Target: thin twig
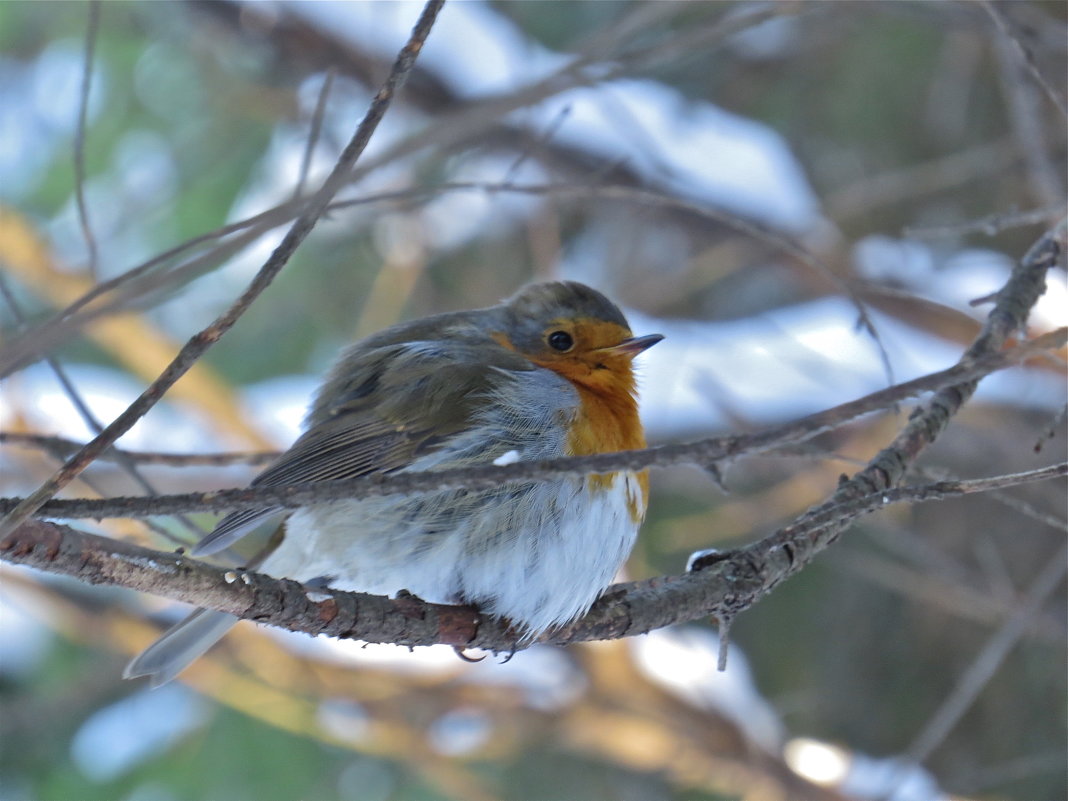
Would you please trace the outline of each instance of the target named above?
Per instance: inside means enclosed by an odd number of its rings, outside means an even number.
[[[882,493],[883,503],[924,502],[977,493],[984,493],[1024,484],[1047,480],[1068,475],[1068,461],[1040,468],[1015,473],[980,479],[958,480],[947,480],[916,486],[908,486],[886,490]],[[856,502],[865,507],[869,500],[865,497]],[[844,504],[841,509],[848,509],[851,504]]]
[[[1038,86],[1040,86],[1059,112],[1062,121],[1068,121],[1068,111],[1064,100],[1042,73],[1039,68],[1033,54],[1011,27],[997,4],[989,0],[982,0],[981,5],[995,23],[999,31],[1008,41],[1012,42],[1024,65]]]
[[[1068,533],[1068,520],[1040,510],[1015,495],[1001,492],[992,492],[989,497],[996,502],[1013,510],[1043,525],[1048,526],[1059,532]],[[919,476],[930,481],[956,480],[944,471],[928,467],[914,472]]]
[[[149,292],[177,282],[186,276],[200,275],[207,263],[218,263],[266,231],[283,223],[296,206],[291,201],[247,220],[237,222],[184,243],[112,280],[102,283],[58,314],[18,339],[5,345],[0,355],[0,378],[23,366],[36,355],[46,351],[100,317],[123,309]],[[447,192],[472,191],[494,193],[498,192],[583,198],[642,204],[682,212],[727,226],[790,256],[821,275],[830,275],[830,268],[792,238],[759,223],[721,209],[707,206],[659,191],[622,185],[572,184],[527,184],[475,182],[449,182],[437,185],[381,192],[330,203],[328,211],[386,202],[406,202],[423,197],[430,199]],[[141,278],[150,268],[196,244],[253,227],[250,231],[162,276]],[[84,311],[79,311],[105,291],[123,288],[121,297]],[[852,296],[856,290],[837,280],[836,285]]]
[[[998,35],[994,39],[993,45],[998,62],[1001,87],[1008,107],[1008,118],[1027,168],[1028,179],[1037,202],[1043,205],[1064,204],[1065,188],[1061,176],[1061,170],[1056,167],[1047,142],[1047,133],[1043,125],[1039,97],[1033,84],[1023,77],[1017,51],[1010,37]]]
[[[74,192],[79,221],[88,252],[87,271],[95,280],[98,274],[98,251],[96,239],[93,233],[84,191],[85,181],[85,147],[87,120],[95,49],[98,34],[101,5],[100,0],[90,0],[88,7],[88,21],[85,39],[85,53],[79,97],[79,105],[73,147],[74,175]]]
[[[174,467],[202,466],[223,467],[237,464],[255,466],[263,466],[279,456],[278,451],[209,453],[205,454],[137,451],[112,447],[98,457],[102,460],[118,461],[119,455],[139,465],[162,465]],[[19,432],[0,432],[0,445],[7,444],[43,450],[57,457],[65,459],[84,447],[85,443],[57,436]]]
[[[320,136],[322,124],[325,114],[327,99],[332,88],[336,75],[336,69],[329,69],[325,74],[312,117],[308,139],[303,153],[297,182],[293,196],[294,200],[299,199],[303,194],[313,155]]]
[[[212,266],[220,265],[271,228],[282,222],[269,224],[265,222],[238,234],[162,274],[149,274],[149,265],[156,266],[164,257],[160,256],[114,279],[100,283],[74,304],[0,349],[0,379],[23,367],[36,357],[51,350],[98,319],[124,310],[151,292],[201,275]],[[115,297],[90,308],[71,314],[71,308],[98,296],[111,287],[118,290]]]
[[[963,620],[976,622],[986,626],[998,626],[1011,611],[1015,600],[991,592],[989,586],[979,586],[960,577],[935,570],[929,565],[916,567],[863,549],[836,549],[828,562],[831,566],[878,585],[885,590],[908,599],[924,610],[937,609]],[[1039,641],[1060,645],[1068,638],[1064,625],[1052,614],[1046,614],[1033,621],[1028,627],[1028,634]],[[887,534],[897,534],[896,530]]]
[[[1040,224],[1048,225],[1065,214],[1064,203],[1021,212],[996,213],[977,219],[954,225],[929,227],[905,227],[902,231],[903,236],[921,239],[927,239],[962,236],[971,233],[982,233],[988,236],[993,236],[1008,229]]]
[[[985,176],[1000,174],[1014,166],[1021,158],[1018,145],[1011,137],[997,141],[985,143],[913,164],[863,177],[828,193],[823,200],[827,215],[839,224],[867,215],[883,207],[914,201],[923,197],[956,188]]]
[[[325,211],[331,199],[347,180],[354,164],[363,151],[393,100],[395,93],[411,70],[445,0],[428,0],[411,36],[400,52],[384,84],[374,97],[368,111],[328,177],[240,298],[221,316],[189,341],[165,370],[141,395],[134,403],[42,486],[27,498],[0,523],[0,538],[11,532],[135,424],[204,353],[226,333],[277,275]]]
[[[906,751],[909,758],[918,763],[923,762],[942,742],[971,706],[982,690],[988,683],[1064,577],[1068,566],[1068,546],[1062,546],[1058,553],[1049,560],[1017,607],[1000,628],[991,636],[946,698]]]
[[[103,430],[103,426],[89,407],[57,358],[50,355],[44,360],[88,429],[97,435]],[[151,496],[159,495],[154,487],[143,475],[134,463],[117,451],[114,451],[114,458],[139,487]],[[20,328],[24,327],[26,320],[21,308],[5,277],[0,273],[0,292]],[[175,516],[194,537],[201,538],[206,533],[184,514]],[[158,535],[175,543],[182,542],[170,532],[151,521],[144,521],[145,525]],[[84,475],[81,479],[102,497],[107,494]]]
[[[496,486],[503,482],[522,482],[562,476],[574,476],[686,464],[706,465],[766,451],[809,439],[863,415],[892,405],[923,392],[935,392],[969,382],[1049,348],[1063,346],[1068,339],[1068,329],[1057,330],[1010,350],[985,356],[794,421],[755,432],[628,451],[500,465],[483,465],[437,471],[371,475],[336,481],[278,487],[262,487],[214,491],[145,498],[80,499],[52,501],[40,507],[39,516],[54,518],[113,517],[171,514],[180,511],[232,510],[270,506],[294,508],[317,502],[347,498],[365,498],[390,494],[427,492],[458,488],[475,489]],[[18,499],[0,499],[0,514],[16,506]]]

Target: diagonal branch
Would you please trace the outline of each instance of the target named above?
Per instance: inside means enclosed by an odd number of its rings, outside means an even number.
[[[165,370],[128,408],[36,491],[19,504],[0,524],[0,538],[10,533],[86,468],[96,457],[110,446],[148,412],[206,351],[225,334],[275,278],[301,243],[313,228],[337,192],[348,180],[353,167],[380,123],[404,79],[410,72],[445,0],[428,0],[411,35],[399,54],[385,82],[374,97],[366,114],[323,185],[308,201],[303,211],[245,291],[227,311],[189,341]]]
[[[85,143],[89,102],[94,64],[94,56],[98,35],[101,6],[100,0],[90,0],[88,10],[88,22],[85,40],[85,51],[75,134],[73,143],[74,183],[74,194],[79,222],[88,253],[87,272],[96,280],[98,272],[98,248],[89,217],[89,213],[85,198]]]
[[[749,569],[741,575],[727,575],[715,565],[711,566],[709,580],[746,581],[751,590],[740,598],[739,608],[744,609],[783,580],[797,572],[839,537],[848,524],[849,518],[813,527],[812,521],[822,519],[839,507],[869,497],[881,497],[900,482],[906,471],[928,445],[934,442],[977,387],[978,379],[972,378],[939,390],[925,405],[918,408],[890,445],[885,448],[862,470],[842,483],[826,502],[811,509],[789,526],[741,551],[749,558]],[[1042,236],[1017,265],[1005,286],[995,296],[995,304],[977,338],[966,351],[959,364],[968,365],[998,351],[1012,333],[1023,330],[1031,309],[1045,290],[1046,273],[1052,267],[1063,262],[1068,234],[1067,219]],[[699,562],[693,566],[698,570],[707,565]]]

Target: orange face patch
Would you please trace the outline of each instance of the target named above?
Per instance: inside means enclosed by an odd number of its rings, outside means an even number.
[[[645,448],[646,442],[637,407],[635,379],[632,366],[633,353],[612,351],[614,347],[632,336],[629,330],[615,323],[583,318],[575,320],[555,320],[545,329],[542,346],[536,353],[522,353],[534,364],[553,371],[567,379],[578,391],[580,405],[567,436],[567,454],[579,456]],[[641,471],[637,476],[642,499],[627,498],[632,520],[641,521],[648,496],[648,471]],[[556,331],[564,331],[572,337],[575,345],[566,352],[555,351],[548,343],[548,337]],[[614,473],[588,477],[592,489],[607,490],[613,485]],[[490,337],[503,347],[520,352],[504,332],[493,332]]]

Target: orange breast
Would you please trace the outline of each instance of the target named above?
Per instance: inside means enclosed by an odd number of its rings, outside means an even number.
[[[568,450],[570,455],[587,455],[645,448],[646,442],[635,399],[628,389],[607,393],[595,392],[575,382],[580,398],[580,408],[568,436]],[[628,498],[628,506],[632,519],[639,523],[643,517],[648,498],[648,471],[640,471],[637,476],[642,498]],[[590,488],[605,490],[611,487],[617,473],[589,476]]]
[[[605,355],[603,349],[630,337],[630,332],[614,323],[577,321],[571,326],[586,347],[573,353],[555,354],[548,351],[537,354],[525,354],[534,364],[553,371],[567,379],[579,394],[580,406],[568,435],[567,454],[578,456],[645,448],[646,443],[635,396],[635,380],[629,356]],[[633,496],[629,488],[620,490],[628,492],[628,506],[632,520],[636,523],[642,522],[648,498],[648,471],[639,471],[637,477],[640,497]],[[590,489],[606,491],[613,486],[617,473],[589,476]],[[489,334],[500,346],[518,352],[506,333],[497,331]]]

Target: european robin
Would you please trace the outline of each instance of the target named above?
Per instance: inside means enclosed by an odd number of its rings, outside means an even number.
[[[662,339],[660,334],[633,337],[623,313],[601,293],[574,281],[531,284],[500,305],[483,309],[442,314],[394,326],[354,344],[342,353],[315,397],[301,438],[253,481],[252,486],[276,486],[394,472],[438,470],[474,465],[639,449],[646,445],[637,405],[633,358]],[[472,604],[487,614],[506,617],[526,639],[583,615],[608,585],[631,550],[647,505],[648,481],[645,471],[556,478],[472,491],[462,489],[316,503],[291,513],[257,567],[269,575],[368,593],[392,594],[405,590],[428,601]],[[226,633],[238,617],[200,609],[174,627],[127,666],[124,677],[149,676],[154,687],[169,681]],[[191,552],[196,556],[217,553],[284,509],[273,507],[229,513]]]

